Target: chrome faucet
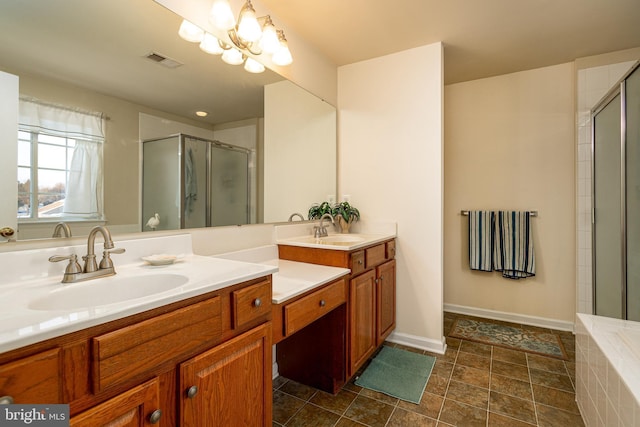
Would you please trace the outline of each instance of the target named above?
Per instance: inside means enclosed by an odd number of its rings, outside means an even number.
[[[314,237],[317,238],[326,237],[328,234],[327,230],[325,226],[323,226],[323,222],[325,218],[329,218],[331,221],[331,223],[335,225],[335,222],[332,215],[328,213],[326,213],[320,218],[320,222],[318,226],[314,226],[313,231],[314,229]]]
[[[300,221],[305,221],[304,217],[299,213],[292,213],[288,219],[288,222],[292,222],[294,217],[298,217],[302,220]]]
[[[61,283],[68,283],[88,280],[100,277],[110,276],[116,274],[110,255],[111,253],[118,254],[126,252],[124,248],[114,248],[114,244],[110,233],[106,227],[102,226],[96,226],[90,231],[87,241],[87,254],[83,256],[84,264],[84,268],[79,265],[76,254],[64,256],[55,255],[49,258],[49,262],[58,262],[64,260],[69,260]],[[95,239],[98,232],[102,234],[104,241],[104,248],[103,257],[99,265],[97,265],[94,247],[95,247]]]
[[[62,234],[64,234],[64,237],[72,237],[71,229],[70,229],[69,225],[64,222],[60,222],[56,224],[56,225],[53,232],[52,238],[58,238],[63,237]]]

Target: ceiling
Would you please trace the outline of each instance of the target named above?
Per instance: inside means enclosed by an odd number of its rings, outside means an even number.
[[[300,37],[314,46],[335,64],[340,66],[440,41],[444,43],[445,83],[453,83],[567,62],[582,57],[640,46],[640,0],[355,0],[259,0],[273,15],[277,27],[281,21],[288,29],[287,38]],[[263,115],[263,85],[283,79],[275,73],[251,74],[204,53],[196,45],[180,39],[176,33],[182,19],[151,0],[0,0],[0,70],[41,75],[179,115],[211,123],[221,123]],[[149,52],[156,52],[183,63],[181,67],[170,70],[144,58]],[[209,111],[209,118],[197,119],[193,114],[198,110]]]
[[[449,84],[572,61],[577,58],[636,47],[640,47],[640,0],[396,0],[392,1],[372,0],[261,0],[262,4],[297,34],[316,47],[333,62],[340,66],[440,41],[444,44],[445,83]]]

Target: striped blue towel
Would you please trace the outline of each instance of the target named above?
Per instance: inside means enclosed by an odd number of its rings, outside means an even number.
[[[504,277],[513,279],[517,279],[534,276],[535,274],[535,259],[532,234],[531,212],[504,211],[498,211],[496,216],[495,227],[493,266],[494,270],[502,271]]]
[[[494,232],[494,213],[490,211],[469,211],[469,262],[471,270],[492,271],[493,238]]]

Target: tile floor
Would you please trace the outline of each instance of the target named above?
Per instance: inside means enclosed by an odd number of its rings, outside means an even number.
[[[437,360],[421,401],[418,405],[396,399],[349,383],[335,396],[281,377],[274,380],[273,409],[273,426],[335,427],[460,426],[524,427],[536,426],[563,427],[584,426],[575,401],[575,337],[569,332],[545,330],[559,334],[570,358],[569,362],[448,337],[449,332],[456,317],[474,318],[445,312],[444,330],[448,346],[446,354],[440,355],[397,345],[402,348],[434,356]],[[543,329],[522,325],[514,325],[539,330]],[[396,346],[393,342],[384,345]]]

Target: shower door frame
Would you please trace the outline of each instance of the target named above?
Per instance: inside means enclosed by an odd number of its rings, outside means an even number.
[[[592,204],[591,215],[592,231],[591,235],[592,239],[592,312],[597,315],[596,268],[596,210],[595,148],[595,116],[606,108],[620,94],[620,214],[620,221],[621,281],[620,285],[621,293],[621,318],[627,320],[627,234],[626,213],[627,209],[626,202],[627,197],[626,178],[626,161],[627,133],[626,79],[640,67],[640,61],[637,61],[621,78],[617,84],[601,99],[591,111],[590,117],[591,133],[591,196]]]

